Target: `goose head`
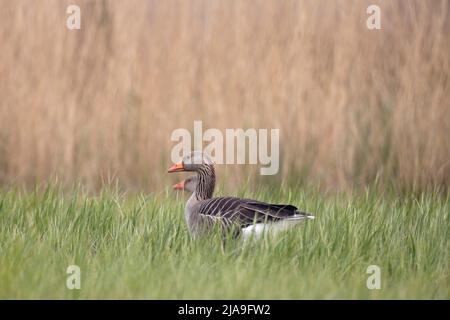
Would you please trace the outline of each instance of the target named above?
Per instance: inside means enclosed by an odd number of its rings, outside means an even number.
[[[202,152],[198,151],[194,151],[183,157],[182,162],[172,165],[168,170],[169,173],[183,171],[196,172],[198,180],[192,197],[198,201],[202,200],[209,199],[213,196],[215,185],[215,175],[214,164],[210,157]]]
[[[191,193],[195,192],[198,180],[198,177],[196,176],[191,176],[181,181],[174,185],[173,188],[175,190],[183,190]]]
[[[181,162],[173,165],[168,169],[169,173],[175,172],[188,171],[195,172],[199,172],[206,168],[213,168],[214,164],[210,157],[206,154],[200,151],[194,151],[184,156]]]

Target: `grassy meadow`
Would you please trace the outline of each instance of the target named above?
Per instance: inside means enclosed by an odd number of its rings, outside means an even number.
[[[55,298],[59,299],[124,298],[274,298],[450,299],[450,222],[450,2],[446,0],[335,0],[185,0],[76,0],[81,10],[81,30],[69,30],[66,26],[68,0],[0,0],[0,298]],[[170,135],[180,127],[192,132],[195,119],[203,122],[203,129],[280,129],[280,171],[274,176],[259,176],[259,165],[217,165],[220,195],[238,195],[278,203],[289,203],[316,214],[317,218],[276,238],[242,246],[239,241],[231,241],[223,248],[217,234],[196,242],[189,238],[183,215],[186,196],[168,189],[179,177],[166,174],[174,144]],[[66,268],[73,263],[81,268],[81,290],[66,289]],[[366,268],[372,264],[381,267],[381,290],[368,290]],[[381,11],[381,30],[369,30],[366,25],[368,5],[377,4]]]
[[[315,213],[317,218],[273,238],[268,237],[259,242],[242,245],[241,241],[230,241],[223,247],[217,234],[194,242],[188,235],[183,216],[185,195],[174,193],[170,190],[156,194],[127,195],[112,188],[105,189],[97,196],[88,195],[79,187],[73,192],[66,193],[54,186],[32,192],[13,190],[0,193],[0,298],[24,298],[89,299],[93,298],[180,299],[304,299],[308,298],[331,299],[341,298],[384,299],[450,299],[449,229],[450,197],[441,193],[431,193],[400,198],[389,192],[385,193],[371,189],[351,194],[332,194],[325,196],[316,191],[297,188],[269,189],[252,192],[241,190],[238,194],[282,203],[288,202]],[[73,263],[81,268],[81,290],[66,289],[66,268]],[[367,290],[366,283],[368,276],[366,270],[369,265],[378,265],[381,270],[381,290]]]

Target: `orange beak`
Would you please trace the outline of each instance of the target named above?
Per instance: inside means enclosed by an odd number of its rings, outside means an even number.
[[[184,171],[184,168],[183,163],[173,164],[168,170],[168,173],[170,173]]]
[[[178,184],[173,185],[173,189],[176,190],[184,190],[184,186],[185,182],[183,179],[183,181],[176,183]]]

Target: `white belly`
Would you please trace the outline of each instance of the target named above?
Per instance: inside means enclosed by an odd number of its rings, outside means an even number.
[[[271,223],[259,223],[246,227],[242,229],[242,233],[245,240],[252,237],[256,239],[260,237],[265,234],[269,234],[274,235],[280,232],[288,229],[304,221],[305,220],[284,220],[280,221]]]

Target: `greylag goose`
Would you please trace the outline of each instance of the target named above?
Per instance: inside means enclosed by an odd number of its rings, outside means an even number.
[[[198,151],[194,151],[183,158],[181,162],[170,167],[168,171],[170,173],[184,171],[197,172],[197,184],[185,207],[185,217],[189,231],[194,237],[214,229],[216,225],[224,232],[232,232],[236,235],[242,234],[245,239],[253,235],[258,236],[266,232],[272,233],[284,230],[308,219],[314,219],[314,216],[300,211],[294,205],[271,204],[255,200],[232,197],[212,197],[215,186],[215,171],[213,161],[205,154]]]

